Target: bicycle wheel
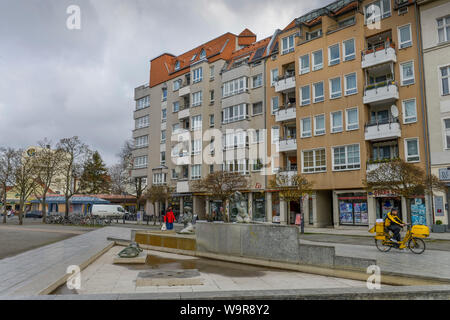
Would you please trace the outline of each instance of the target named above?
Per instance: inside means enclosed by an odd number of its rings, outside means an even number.
[[[382,252],[386,252],[390,251],[392,247],[388,245],[386,245],[384,244],[384,240],[381,240],[375,239],[375,243],[378,250]]]
[[[420,254],[424,252],[426,247],[425,244],[425,243],[422,239],[418,238],[413,238],[408,241],[408,247],[412,252],[416,254]]]

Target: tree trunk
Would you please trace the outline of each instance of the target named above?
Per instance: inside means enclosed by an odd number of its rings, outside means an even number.
[[[19,225],[23,225],[23,217],[24,207],[24,203],[25,201],[21,199],[20,198],[19,213]]]
[[[7,198],[6,191],[3,195],[3,215],[4,213],[3,219],[3,223],[6,224],[7,213],[6,204]]]
[[[46,223],[46,213],[47,213],[45,202],[46,204],[46,198],[44,195],[42,198],[42,222],[45,223]]]
[[[151,203],[153,204],[154,211],[153,218],[153,223],[154,221],[153,225],[156,225],[156,205],[155,203]]]
[[[65,206],[65,218],[68,218],[69,216],[69,198],[66,197]]]

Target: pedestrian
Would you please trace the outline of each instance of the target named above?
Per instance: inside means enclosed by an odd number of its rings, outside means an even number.
[[[164,215],[164,221],[166,224],[166,229],[168,230],[172,230],[173,228],[173,224],[175,220],[175,218],[174,214],[172,210],[172,207],[169,207],[166,213],[166,215]]]

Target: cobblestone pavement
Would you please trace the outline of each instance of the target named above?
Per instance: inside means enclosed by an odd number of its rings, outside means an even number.
[[[126,228],[106,227],[89,232],[61,241],[22,253],[15,256],[0,260],[0,296],[23,295],[35,295],[64,276],[69,265],[79,265],[88,260],[107,247],[112,242],[107,240],[107,237],[114,237],[118,238],[129,239],[131,234],[131,229]]]
[[[336,255],[358,257],[363,258],[376,259],[377,265],[381,268],[381,272],[392,272],[415,276],[433,277],[446,279],[450,279],[450,252],[446,251],[430,250],[428,249],[423,253],[419,255],[413,253],[408,249],[399,250],[393,249],[386,253],[380,252],[374,245],[360,245],[311,241],[307,240],[300,240],[300,243],[309,244],[316,244],[335,247]]]

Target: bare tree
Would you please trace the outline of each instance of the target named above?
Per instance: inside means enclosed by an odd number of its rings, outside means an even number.
[[[14,180],[15,166],[18,162],[13,160],[18,157],[17,151],[11,148],[0,148],[0,185],[1,197],[0,199],[3,205],[3,223],[6,223],[6,218],[7,186],[14,186]]]
[[[72,196],[80,190],[80,181],[84,165],[90,154],[89,147],[76,136],[69,138],[64,138],[59,141],[56,148],[59,149],[64,153],[63,160],[61,164],[62,174],[62,187],[64,191],[65,201],[65,217],[67,218],[69,214],[69,203]]]
[[[244,190],[248,188],[248,181],[246,177],[239,173],[223,171],[217,171],[207,175],[206,177],[200,180],[196,180],[192,183],[192,187],[195,192],[207,193],[212,198],[217,199],[222,201],[225,210],[225,214],[223,217],[224,221],[229,222],[230,220],[228,209],[228,203],[236,191]]]
[[[35,189],[38,183],[36,172],[36,166],[34,157],[26,154],[23,150],[19,150],[16,156],[13,160],[15,169],[14,172],[14,187],[16,191],[19,195],[19,224],[22,225],[23,223],[23,218],[25,203],[26,201],[31,195]]]
[[[130,179],[128,174],[127,171],[124,171],[122,165],[120,164],[121,163],[110,166],[108,169],[108,173],[110,177],[111,181],[111,192],[114,194],[127,194],[128,187],[130,186]]]
[[[51,149],[52,142],[46,138],[38,143],[39,147],[34,154],[35,162],[35,174],[38,182],[39,182],[34,191],[34,195],[40,201],[42,208],[42,219],[45,224],[47,214],[46,203],[46,197],[51,187],[55,182],[55,177],[62,175],[62,162],[64,159],[64,154],[61,149]]]
[[[163,185],[153,185],[149,187],[148,187],[144,194],[142,195],[141,199],[146,200],[147,200],[151,203],[152,203],[154,211],[153,220],[155,226],[156,222],[156,203],[164,203],[170,199],[171,191],[172,191],[170,187]],[[160,215],[158,212],[158,217],[159,219]],[[161,218],[160,220],[160,222],[161,224]]]
[[[304,196],[312,194],[313,188],[313,183],[309,181],[306,177],[301,174],[290,175],[281,173],[278,173],[273,179],[269,181],[269,186],[274,189],[279,190],[279,195],[281,199],[287,202],[290,207],[290,201],[299,203],[300,207],[301,221],[301,233],[304,234],[304,215],[302,205]],[[289,206],[287,211],[289,212]]]

